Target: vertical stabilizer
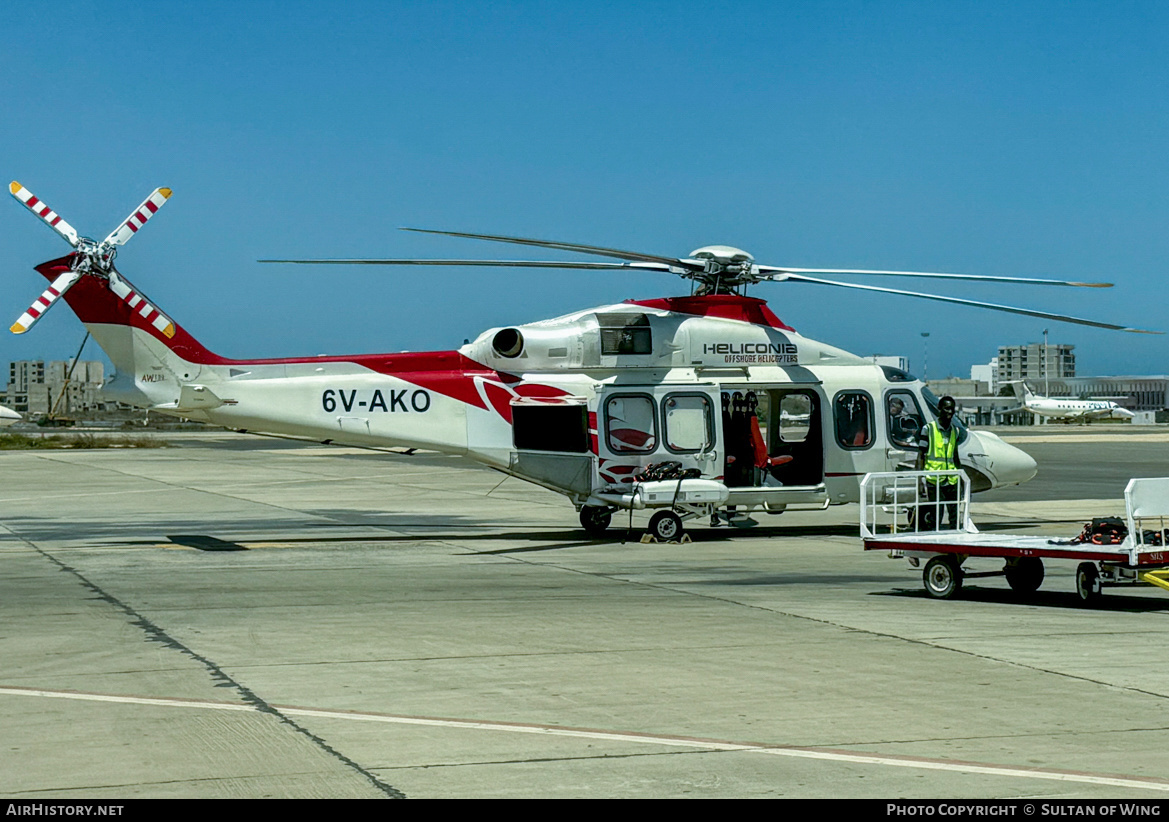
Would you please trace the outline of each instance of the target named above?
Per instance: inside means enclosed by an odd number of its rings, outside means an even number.
[[[1012,387],[1017,398],[1025,405],[1029,404],[1036,399],[1035,395],[1029,389],[1025,381],[1012,381]]]
[[[104,391],[111,399],[141,407],[151,407],[176,402],[181,385],[195,378],[203,366],[229,362],[208,350],[168,317],[125,278],[111,268],[107,279],[94,276],[84,276],[64,295],[64,299],[113,363],[117,376],[106,384]],[[71,269],[72,256],[44,263],[36,269],[50,280]]]

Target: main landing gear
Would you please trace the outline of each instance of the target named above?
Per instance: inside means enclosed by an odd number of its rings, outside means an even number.
[[[590,506],[585,506],[581,508],[579,516],[580,522],[586,532],[592,537],[602,537],[611,524],[614,508],[606,508]]]
[[[669,510],[661,510],[652,516],[647,530],[650,535],[661,542],[674,542],[680,540],[683,532],[683,525],[681,517]]]
[[[658,511],[652,515],[647,528],[647,535],[659,542],[682,542],[684,531],[683,521],[698,514],[689,511],[678,512],[666,509]],[[616,508],[608,507],[585,506],[580,509],[579,516],[580,523],[588,535],[595,538],[603,537],[611,525]]]

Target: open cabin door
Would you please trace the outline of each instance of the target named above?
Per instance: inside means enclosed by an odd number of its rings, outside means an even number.
[[[713,383],[700,385],[607,386],[598,399],[598,468],[601,485],[625,485],[633,482],[633,476],[651,464],[669,461],[680,462],[683,468],[698,468],[703,478],[715,479],[722,475],[722,450],[719,444],[718,389]]]
[[[725,445],[724,480],[730,489],[729,505],[761,505],[782,510],[783,505],[797,503],[824,503],[828,498],[824,480],[824,401],[816,386],[724,386],[721,391],[723,440]]]

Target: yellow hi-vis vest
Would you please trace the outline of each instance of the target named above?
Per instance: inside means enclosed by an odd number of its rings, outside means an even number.
[[[939,471],[952,470],[956,469],[955,458],[958,436],[957,426],[952,423],[948,432],[943,432],[936,421],[930,421],[927,426],[929,445],[924,462],[923,468],[927,471]],[[930,482],[949,484],[956,484],[958,480],[956,476],[938,478],[930,478]]]

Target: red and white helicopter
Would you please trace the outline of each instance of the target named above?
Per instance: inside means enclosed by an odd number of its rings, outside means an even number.
[[[1108,284],[918,272],[799,269],[758,265],[748,253],[726,246],[707,246],[679,259],[568,243],[442,231],[432,233],[590,254],[617,261],[443,260],[265,260],[290,263],[492,266],[649,271],[675,274],[694,282],[690,296],[628,301],[516,327],[490,329],[455,351],[241,360],[215,355],[164,314],[114,267],[115,252],[170,198],[170,189],[158,188],[101,243],[83,237],[27,189],[13,181],[10,192],[73,247],[72,253],[36,267],[52,283],[10,330],[23,334],[62,296],[108,355],[117,372],[104,388],[112,400],[236,430],[348,445],[432,450],[459,455],[566,495],[589,533],[601,534],[619,509],[656,508],[649,531],[664,541],[681,537],[683,520],[700,516],[735,523],[749,511],[856,502],[862,475],[913,463],[919,427],[936,413],[936,398],[911,375],[802,336],[779,319],[762,300],[743,295],[746,284],[788,280],[900,294],[1124,331],[1138,329],[1022,308],[821,279],[812,274],[855,274],[1076,286]],[[965,431],[959,454],[976,490],[1020,484],[1037,472],[1033,459],[987,431]]]

